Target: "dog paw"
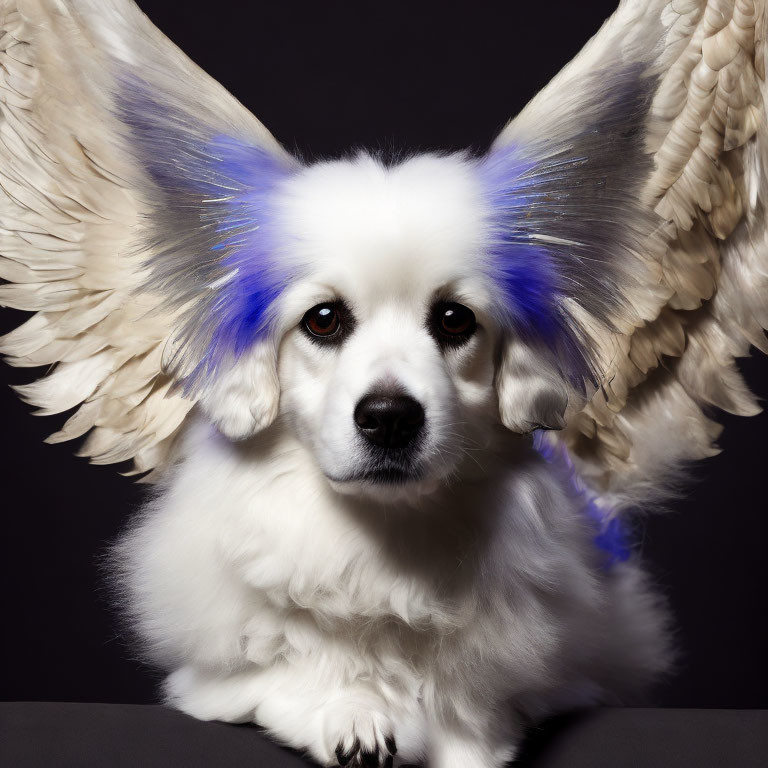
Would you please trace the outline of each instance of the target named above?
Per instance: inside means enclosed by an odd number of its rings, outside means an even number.
[[[335,745],[333,751],[335,756],[330,765],[346,768],[392,768],[397,749],[396,743],[388,718],[377,712],[358,712],[347,712],[345,718],[343,713],[335,713],[327,719],[326,724],[328,730],[326,737],[330,743]]]
[[[359,737],[354,736],[350,747],[345,746],[345,740],[341,740],[335,749],[337,764],[343,768],[392,768],[394,757],[397,751],[395,740],[393,736],[384,736],[383,745],[379,743],[372,745],[362,746]]]

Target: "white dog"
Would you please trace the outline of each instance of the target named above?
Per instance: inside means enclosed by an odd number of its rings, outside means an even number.
[[[665,610],[648,585],[628,536],[626,510],[659,502],[682,462],[709,454],[717,428],[701,412],[709,403],[745,414],[756,409],[732,362],[760,340],[767,321],[766,130],[763,100],[763,2],[627,0],[580,56],[507,127],[487,155],[420,155],[390,166],[368,155],[304,167],[286,154],[257,121],[164,38],[128,0],[1,0],[0,234],[0,302],[39,313],[2,340],[2,350],[21,366],[59,363],[54,374],[20,391],[49,414],[83,404],[53,441],[89,435],[82,452],[100,463],[134,459],[138,473],[155,468],[156,493],[117,547],[116,581],[149,657],[167,671],[166,701],[198,718],[257,722],[282,742],[307,751],[323,765],[383,766],[424,761],[435,768],[493,768],[512,758],[527,723],[564,707],[635,700],[671,661]]]

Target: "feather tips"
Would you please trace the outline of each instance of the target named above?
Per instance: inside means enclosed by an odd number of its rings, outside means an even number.
[[[165,156],[171,171],[183,171],[179,144],[194,134],[201,152],[223,144],[227,131],[239,139],[239,149],[258,155],[261,167],[290,165],[290,159],[255,118],[176,49],[129,0],[74,0],[65,7],[52,0],[17,0],[4,4],[0,50],[0,277],[11,282],[0,287],[1,304],[38,313],[0,340],[0,350],[14,366],[56,365],[53,374],[18,391],[45,414],[81,407],[49,441],[74,439],[91,431],[80,452],[99,464],[134,458],[136,470],[144,472],[163,462],[195,400],[174,391],[180,366],[172,366],[173,376],[162,373],[162,356],[171,339],[195,325],[183,311],[196,290],[206,296],[206,311],[215,312],[228,297],[213,292],[213,261],[237,271],[231,241],[241,230],[213,233],[217,212],[204,213],[215,173],[198,167],[196,177],[181,176],[170,195],[168,177],[161,183],[150,162],[135,162],[143,150],[163,150],[150,140],[152,126],[128,120],[131,107],[140,108],[125,90],[126,81],[144,83],[162,112],[147,112],[147,118],[180,128],[166,138],[177,152]],[[176,227],[174,242],[164,241],[160,232],[193,196],[198,206],[194,222],[183,221],[210,235],[204,242],[187,242],[187,262],[169,259],[171,252],[182,244]],[[162,288],[194,273],[198,257],[210,269],[203,280],[187,280],[187,290],[173,291],[179,301],[163,302]],[[206,344],[189,342],[183,360],[188,370],[211,356],[212,333],[209,327]],[[241,178],[241,195],[258,196],[258,178],[249,188]],[[224,244],[212,259],[212,245]]]
[[[597,68],[616,61],[642,61],[658,80],[645,130],[646,149],[653,156],[653,169],[638,199],[659,218],[654,240],[634,254],[646,270],[639,280],[618,280],[629,322],[618,321],[612,334],[603,326],[592,326],[596,348],[602,351],[602,385],[581,414],[572,419],[563,437],[585,472],[614,505],[631,505],[658,498],[660,484],[681,461],[712,455],[718,430],[704,413],[711,405],[746,416],[759,410],[737,371],[734,358],[747,354],[751,344],[765,350],[768,319],[768,235],[766,224],[768,133],[766,127],[764,69],[764,2],[760,0],[696,0],[677,2],[626,0],[612,18],[570,66],[523,113],[524,128],[559,111],[566,115],[572,102],[590,98],[579,87]]]

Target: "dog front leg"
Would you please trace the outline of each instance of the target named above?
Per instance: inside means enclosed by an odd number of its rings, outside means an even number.
[[[364,766],[368,768],[392,766],[398,747],[392,707],[374,685],[346,679],[339,669],[335,669],[319,659],[297,664],[280,663],[269,667],[250,666],[230,674],[220,674],[184,667],[171,674],[166,681],[167,703],[199,719],[238,722],[257,722],[278,740],[296,749],[308,751],[323,766]]]

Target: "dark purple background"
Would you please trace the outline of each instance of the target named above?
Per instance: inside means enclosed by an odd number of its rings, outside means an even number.
[[[246,104],[287,147],[309,158],[335,156],[358,147],[413,150],[484,147],[508,119],[573,56],[615,6],[610,0],[533,2],[375,3],[191,2],[144,0],[139,4],[167,35]],[[74,445],[46,446],[41,440],[62,422],[61,418],[34,419],[6,386],[0,387],[3,435],[0,477],[3,483],[2,551],[3,588],[1,696],[7,699],[146,702],[153,699],[156,677],[133,659],[129,648],[120,640],[100,573],[99,558],[141,500],[143,490],[110,468],[92,467],[72,455]],[[678,639],[682,654],[677,674],[657,691],[657,702],[668,706],[768,707],[768,566],[765,554],[767,519],[763,491],[768,455],[765,439],[768,418],[765,414],[748,420],[726,416],[721,455],[695,468],[687,496],[674,503],[672,513],[648,520],[641,543],[653,573],[666,590],[678,620]],[[761,358],[743,363],[749,381],[758,395],[768,395],[768,361]],[[32,372],[1,367],[3,382],[24,383]],[[0,312],[0,327],[5,332],[20,322],[21,313]]]

